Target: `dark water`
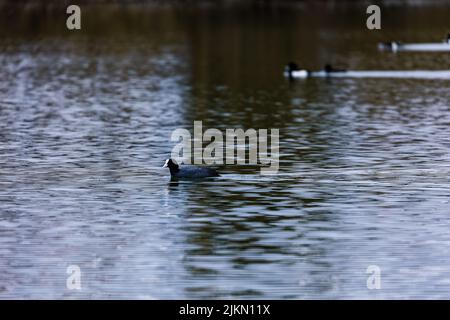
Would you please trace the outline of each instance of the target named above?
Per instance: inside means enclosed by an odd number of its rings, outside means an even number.
[[[83,10],[82,31],[68,32],[58,13],[24,11],[1,30],[0,53],[0,299],[13,298],[337,298],[450,298],[450,155],[450,80],[362,79],[310,79],[290,84],[282,75],[283,64],[292,59],[308,69],[320,69],[326,62],[356,70],[430,70],[450,68],[449,53],[377,53],[376,42],[391,39],[416,42],[440,41],[447,32],[450,6],[383,7],[382,31],[370,31],[365,28],[365,7],[305,6],[171,9],[133,7],[123,10],[110,6]],[[255,166],[223,166],[219,179],[170,183],[167,170],[160,168],[172,150],[171,132],[178,127],[192,130],[193,120],[202,120],[204,128],[280,128],[280,172],[273,176],[262,176]],[[366,285],[368,265],[377,265],[381,270],[381,290],[369,290]],[[68,265],[81,267],[81,290],[69,290],[66,286]],[[1,7],[3,17],[19,9]]]

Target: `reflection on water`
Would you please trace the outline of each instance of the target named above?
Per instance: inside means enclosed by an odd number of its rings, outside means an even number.
[[[109,14],[120,21],[117,38],[103,29],[62,37],[57,27],[26,30],[14,27],[11,35],[2,35],[0,47],[0,298],[397,298],[450,297],[449,166],[450,83],[440,80],[398,79],[310,79],[289,84],[282,76],[283,64],[293,59],[310,69],[320,69],[325,63],[342,64],[350,69],[374,70],[442,69],[449,65],[449,55],[416,53],[397,55],[377,52],[375,43],[393,37],[417,42],[441,36],[450,9],[446,7],[391,9],[405,19],[386,18],[386,28],[375,34],[361,28],[357,9],[344,7],[337,11],[286,7],[275,9],[228,9],[222,12],[202,7],[185,12],[154,8],[123,13],[111,9],[99,17],[99,24]],[[192,128],[193,120],[202,120],[204,128],[280,128],[280,174],[262,177],[258,167],[228,166],[222,168],[223,175],[217,179],[171,182],[163,165],[173,145],[169,136],[176,127]],[[76,292],[66,289],[66,267],[80,265],[82,290]],[[378,265],[382,273],[382,290],[367,290],[367,266]],[[419,22],[405,29],[408,19]],[[425,17],[428,23],[423,26],[417,17]],[[150,23],[145,17],[160,17]]]

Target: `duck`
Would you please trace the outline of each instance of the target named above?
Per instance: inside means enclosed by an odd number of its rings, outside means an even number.
[[[172,178],[199,178],[216,177],[220,175],[215,169],[197,166],[187,165],[181,166],[173,159],[167,159],[163,167],[168,167]]]
[[[292,62],[289,62],[285,67],[285,76],[289,77],[290,80],[293,80],[295,78],[307,78],[315,75],[311,71],[304,69],[300,69],[296,63]],[[339,69],[334,67],[330,64],[326,64],[324,67],[323,71],[324,71],[326,75],[333,73],[340,73],[348,71],[344,69]]]
[[[289,62],[285,67],[285,73],[284,71],[285,76],[292,80],[295,78],[306,78],[310,75],[310,71],[308,70],[301,70],[296,63],[292,62]]]
[[[402,43],[398,42],[392,41],[394,42],[387,42],[379,43],[378,46],[379,50],[384,50],[388,51],[397,52]]]

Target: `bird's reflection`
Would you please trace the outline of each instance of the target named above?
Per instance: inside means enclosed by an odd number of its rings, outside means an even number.
[[[171,177],[170,181],[168,183],[168,187],[169,191],[171,189],[177,189],[179,186],[179,180],[177,178]]]

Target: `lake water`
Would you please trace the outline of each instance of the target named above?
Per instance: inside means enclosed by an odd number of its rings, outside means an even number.
[[[375,299],[398,298],[450,298],[450,80],[433,79],[310,79],[289,83],[282,75],[283,66],[292,59],[307,69],[320,70],[326,62],[353,70],[441,70],[450,67],[449,53],[379,53],[376,48],[378,41],[397,40],[415,42],[440,41],[447,34],[450,6],[382,7],[382,31],[367,31],[365,7],[312,5],[270,6],[201,6],[189,8],[129,6],[125,9],[113,6],[82,8],[82,31],[66,31],[64,10],[43,10],[10,6],[0,7],[0,225],[0,298],[109,299],[246,298],[250,299],[349,298]],[[278,175],[262,176],[257,166],[220,166],[221,178],[171,183],[168,170],[161,168],[174,145],[169,136],[177,127],[192,130],[194,120],[203,120],[203,128],[278,128],[280,132],[280,169]],[[78,265],[81,271],[81,290],[67,289],[67,266]],[[366,269],[373,264],[381,270],[381,289],[368,290]]]

